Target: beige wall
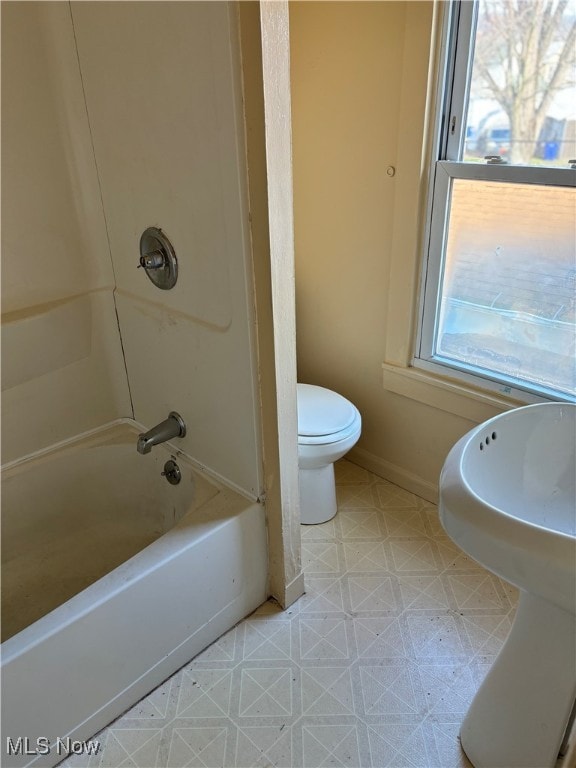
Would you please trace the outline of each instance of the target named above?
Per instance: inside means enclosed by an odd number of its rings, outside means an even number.
[[[332,386],[362,405],[368,387],[378,387],[386,310],[386,284],[392,235],[395,180],[386,174],[387,167],[396,165],[404,28],[404,7],[402,3],[376,2],[292,2],[291,18],[294,180],[297,299],[297,339],[299,380]],[[364,440],[370,440],[370,419],[364,427]]]
[[[383,387],[382,362],[403,366],[409,359],[411,350],[396,341],[412,337],[418,282],[422,205],[425,186],[425,122],[434,8],[433,2],[382,2],[294,2],[290,3],[292,78],[298,374],[300,380],[333,388],[353,400],[364,417],[362,438],[350,457],[369,468],[430,498],[435,497],[439,472],[449,447],[475,422],[474,405],[451,414],[449,395],[442,399],[442,408],[431,406],[428,398],[414,398],[409,387],[396,386],[394,392]]]

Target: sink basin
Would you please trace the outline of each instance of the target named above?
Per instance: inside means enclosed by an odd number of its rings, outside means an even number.
[[[553,768],[564,740],[576,698],[576,404],[544,403],[511,410],[476,427],[459,440],[448,455],[440,479],[440,519],[448,535],[464,551],[487,569],[520,589],[518,609],[511,633],[475,698],[461,728],[461,744],[475,768]]]

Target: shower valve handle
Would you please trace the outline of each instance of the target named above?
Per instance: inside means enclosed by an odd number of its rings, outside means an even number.
[[[143,233],[140,239],[139,248],[140,252],[139,267],[143,267],[147,276],[155,286],[163,290],[171,289],[175,286],[178,275],[178,265],[175,251],[166,234],[159,227],[149,227]]]
[[[161,250],[155,250],[151,252],[140,256],[138,268],[145,268],[146,270],[153,269],[153,270],[163,268],[166,263],[166,258],[164,254]]]

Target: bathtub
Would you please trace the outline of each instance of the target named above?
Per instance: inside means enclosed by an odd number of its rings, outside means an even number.
[[[267,545],[263,507],[214,481],[169,444],[155,447],[146,457],[136,453],[136,439],[141,427],[123,419],[2,468],[2,549],[3,639],[1,648],[2,700],[2,747],[0,762],[4,768],[54,765],[66,756],[68,746],[86,741],[258,606],[267,596]],[[162,474],[166,460],[176,459],[183,479],[175,486]]]

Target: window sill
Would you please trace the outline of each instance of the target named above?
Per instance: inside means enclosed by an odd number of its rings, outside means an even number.
[[[481,423],[503,412],[527,404],[518,401],[473,389],[447,378],[442,378],[412,367],[403,367],[382,363],[384,389],[391,392],[477,423]]]

